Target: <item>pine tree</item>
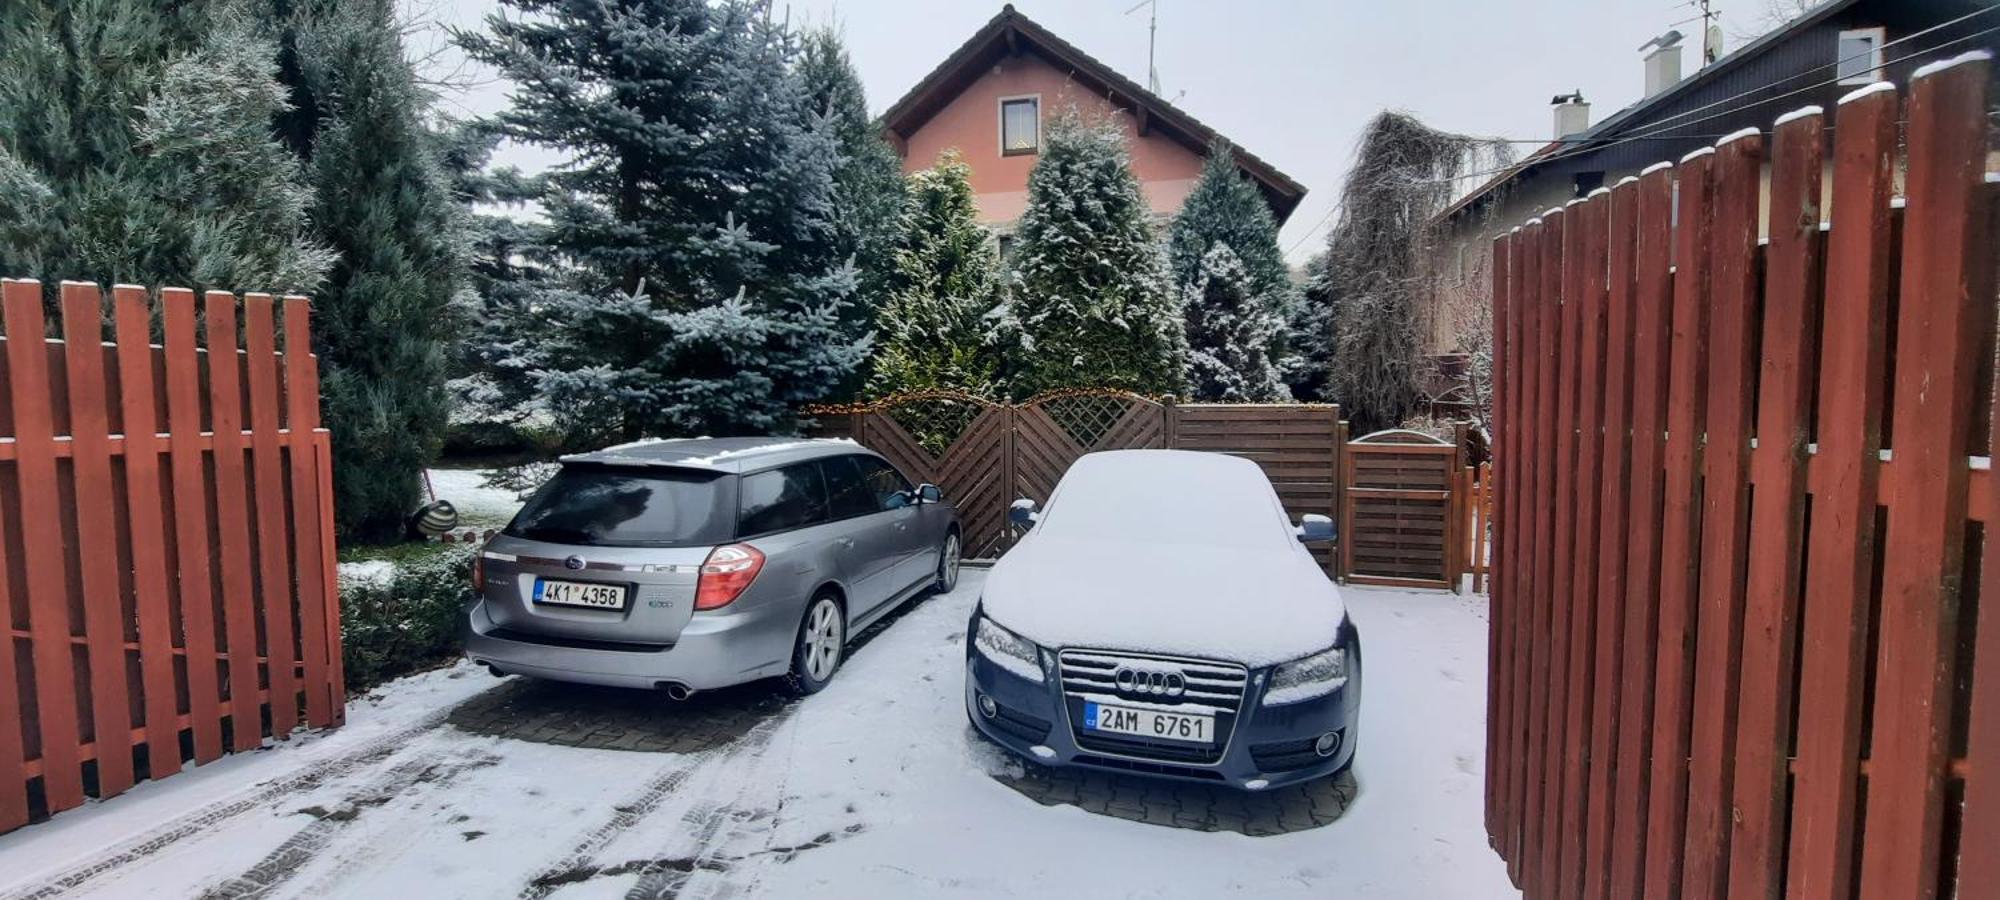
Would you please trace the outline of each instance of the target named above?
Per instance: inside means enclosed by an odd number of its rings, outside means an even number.
[[[0,209],[0,269],[9,275],[233,290],[310,291],[317,286],[331,258],[306,236],[307,193],[297,159],[271,136],[271,123],[287,104],[274,72],[272,48],[237,4],[219,1],[162,4],[145,0],[12,0],[0,11]]]
[[[1017,398],[1060,387],[1114,387],[1152,393],[1179,393],[1184,390],[1187,349],[1180,302],[1172,287],[1148,207],[1133,176],[1122,134],[1106,124],[1087,124],[1073,111],[1059,115],[1047,130],[1039,158],[1029,178],[1027,205],[1018,225],[1011,298],[1004,310],[1005,325],[1019,348],[1011,364],[1011,391]]]
[[[891,290],[905,186],[899,157],[883,137],[879,124],[868,115],[865,92],[838,33],[827,27],[805,33],[797,69],[806,89],[808,110],[826,118],[822,127],[832,130],[841,155],[834,169],[833,221],[836,253],[852,257],[859,274],[858,302],[849,306],[845,318],[856,338],[875,326],[878,306]]]
[[[1292,351],[1287,325],[1300,301],[1278,243],[1277,224],[1265,199],[1235,165],[1233,148],[1219,139],[1211,149],[1200,178],[1169,230],[1168,261],[1177,288],[1190,304],[1197,302],[1210,255],[1218,244],[1229,249],[1241,268],[1254,307],[1262,312],[1259,320],[1276,323],[1268,332],[1260,359],[1243,357],[1247,368],[1240,373],[1245,384],[1264,385],[1263,372],[1266,368],[1282,371],[1290,367]],[[1289,400],[1290,394],[1281,383],[1277,392],[1258,392],[1258,400]],[[1196,378],[1195,396],[1199,399],[1220,399],[1205,393]],[[1189,336],[1199,349],[1193,322],[1194,311],[1190,309]]]
[[[1256,290],[1251,273],[1228,244],[1218,241],[1203,259],[1199,275],[1187,289],[1185,301],[1189,358],[1189,381],[1193,397],[1200,400],[1266,402],[1291,399],[1270,356],[1270,348],[1284,324]]]
[[[983,395],[994,392],[997,368],[993,350],[986,342],[984,318],[998,300],[998,260],[990,236],[977,222],[974,197],[969,181],[971,169],[955,151],[948,152],[934,167],[910,176],[894,267],[895,285],[879,313],[880,342],[868,391],[875,396],[920,389],[943,388]]]
[[[394,539],[421,498],[421,472],[437,455],[449,413],[444,383],[450,339],[457,329],[451,313],[464,276],[461,211],[439,159],[441,141],[424,123],[427,101],[404,54],[392,0],[274,0],[267,9],[292,97],[291,111],[279,119],[279,132],[306,163],[313,195],[310,217],[315,235],[338,253],[325,285],[314,297],[314,336],[321,363],[323,407],[333,437],[335,505],[340,533],[364,541]]]
[[[1288,315],[1288,323],[1285,330],[1287,349],[1281,373],[1293,397],[1301,401],[1328,402],[1334,399],[1330,392],[1330,378],[1337,341],[1332,293],[1329,254],[1322,250],[1305,264],[1303,282],[1297,289],[1297,300]]]
[[[838,240],[833,173],[840,154],[826,117],[814,112],[795,70],[796,40],[769,20],[766,8],[737,0],[636,0],[612,5],[590,0],[505,0],[530,18],[491,17],[489,33],[460,37],[472,57],[496,66],[519,87],[496,125],[509,137],[566,151],[575,162],[547,175],[548,248],[565,273],[566,284],[541,294],[515,364],[535,374],[541,399],[576,440],[663,434],[732,434],[789,429],[796,406],[823,399],[849,378],[867,352],[867,340],[843,335],[842,320],[858,278]]]

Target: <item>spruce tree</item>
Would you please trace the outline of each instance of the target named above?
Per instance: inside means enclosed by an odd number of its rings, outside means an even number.
[[[424,123],[427,101],[404,54],[392,0],[276,0],[266,9],[280,46],[284,77],[291,87],[291,112],[279,119],[279,132],[307,164],[313,199],[310,216],[315,235],[338,253],[324,285],[314,296],[314,346],[320,356],[324,416],[333,434],[336,524],[344,536],[365,541],[394,539],[421,498],[421,471],[437,456],[449,410],[444,385],[450,339],[458,327],[451,314],[464,274],[461,212],[439,157],[442,142]]]
[[[1329,402],[1334,399],[1330,392],[1330,379],[1337,339],[1331,281],[1329,254],[1323,251],[1311,257],[1304,267],[1302,284],[1298,286],[1296,302],[1288,314],[1285,335],[1288,348],[1280,371],[1293,397],[1299,401]]]
[[[449,388],[453,400],[453,424],[518,422],[532,412],[535,384],[532,374],[516,365],[523,357],[519,343],[533,338],[531,330],[521,326],[532,317],[532,303],[554,280],[545,225],[505,211],[518,211],[540,198],[545,189],[542,178],[525,176],[515,167],[490,168],[489,160],[501,136],[482,121],[458,124],[443,135],[442,163],[451,180],[453,195],[467,208],[465,228],[468,291],[461,292],[456,318],[461,330],[452,347]]]
[[[823,127],[833,132],[840,154],[833,171],[834,189],[833,220],[837,253],[852,257],[859,276],[858,301],[848,307],[846,317],[853,336],[864,334],[877,323],[877,307],[891,290],[905,187],[900,159],[882,135],[879,124],[868,115],[865,91],[836,30],[820,27],[804,34],[797,69],[804,83],[809,111],[824,117]]]
[[[993,349],[987,344],[985,317],[998,300],[998,261],[991,237],[977,221],[974,197],[969,181],[971,169],[955,151],[950,151],[932,168],[910,175],[899,243],[894,255],[894,287],[877,317],[880,340],[868,391],[877,397],[901,391],[940,388],[985,395],[994,392],[997,370]]]
[[[1180,300],[1173,289],[1147,206],[1132,173],[1122,133],[1107,124],[1086,123],[1072,110],[1052,122],[1029,180],[1026,209],[1019,221],[1011,295],[1004,316],[1018,348],[1011,364],[1011,391],[1018,398],[1061,387],[1112,387],[1155,393],[1183,392],[1187,351]]]
[[[637,0],[612,5],[590,0],[506,0],[506,5],[533,18],[495,15],[488,34],[460,35],[471,56],[495,66],[518,87],[496,125],[509,137],[566,151],[574,162],[547,175],[548,248],[564,272],[565,284],[542,294],[513,365],[534,373],[542,400],[577,441],[662,434],[740,434],[793,428],[796,406],[823,399],[849,378],[866,353],[868,340],[845,335],[841,319],[855,292],[857,275],[838,240],[833,172],[841,156],[826,117],[813,111],[802,80],[793,69],[798,42],[769,19],[765,7],[735,0]]]
[[[1270,356],[1270,348],[1283,325],[1276,311],[1267,307],[1265,297],[1259,294],[1247,267],[1227,243],[1217,241],[1203,259],[1199,274],[1187,290],[1185,298],[1189,359],[1189,381],[1193,397],[1200,400],[1244,402],[1273,402],[1291,399]]]
[[[283,90],[274,76],[273,49],[240,5],[223,1],[162,4],[145,0],[12,0],[0,9],[0,272],[15,276],[232,290],[313,291],[331,259],[305,232],[308,196],[297,159],[271,135],[272,120],[287,106]]]
[[[1266,369],[1281,371],[1293,365],[1287,325],[1300,301],[1279,247],[1277,223],[1261,193],[1235,165],[1233,148],[1219,139],[1211,149],[1200,178],[1169,230],[1168,259],[1176,287],[1189,304],[1199,303],[1209,258],[1217,244],[1228,248],[1240,268],[1259,322],[1276,323],[1267,332],[1260,357],[1240,357],[1247,368],[1240,372],[1242,383],[1257,386],[1256,400],[1286,400],[1291,396],[1281,383],[1276,391],[1264,391]],[[1189,340],[1199,349],[1194,309],[1189,310]],[[1222,399],[1206,393],[1197,377],[1194,390],[1197,399]],[[1227,317],[1238,314],[1231,310],[1218,310],[1214,315]]]

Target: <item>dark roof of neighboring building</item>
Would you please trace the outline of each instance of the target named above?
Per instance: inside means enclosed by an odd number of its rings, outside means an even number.
[[[1025,51],[1034,52],[1069,72],[1071,78],[1084,87],[1109,98],[1116,105],[1129,108],[1138,119],[1141,134],[1154,128],[1204,157],[1219,135],[1215,130],[1032,21],[1009,4],[884,113],[882,121],[886,129],[906,139],[1002,57]],[[1306,193],[1306,188],[1267,162],[1232,142],[1236,164],[1257,183],[1281,223],[1294,211]]]
[[[1626,131],[1650,124],[1649,117],[1668,108],[1675,100],[1719,79],[1778,45],[1864,0],[1828,0],[1701,68],[1669,88],[1626,107],[1576,135],[1550,142],[1451,204],[1437,215],[1437,219],[1447,218],[1483,199],[1497,189],[1519,177],[1557,153],[1581,155],[1623,135]],[[1697,117],[1684,123],[1695,124]]]
[[[840,439],[807,439],[784,437],[728,437],[644,440],[561,457],[561,462],[635,466],[663,466],[705,469],[721,472],[741,473],[781,464],[833,455],[868,452],[852,441]]]

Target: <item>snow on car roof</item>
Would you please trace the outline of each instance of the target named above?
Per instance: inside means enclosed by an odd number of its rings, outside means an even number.
[[[1232,546],[1281,546],[1294,539],[1276,494],[1260,467],[1244,458],[1217,453],[1177,450],[1122,450],[1087,454],[1079,459],[1059,481],[1040,529],[1053,538],[1112,539],[1128,537],[1152,543],[1201,544]]]

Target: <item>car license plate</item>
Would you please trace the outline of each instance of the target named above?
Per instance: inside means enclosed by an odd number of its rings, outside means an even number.
[[[626,592],[625,586],[591,583],[582,583],[537,578],[534,586],[533,599],[540,603],[616,610],[625,608]]]
[[[1203,744],[1214,744],[1214,716],[1210,714],[1179,713],[1113,706],[1086,701],[1084,727],[1088,730],[1161,740]]]

